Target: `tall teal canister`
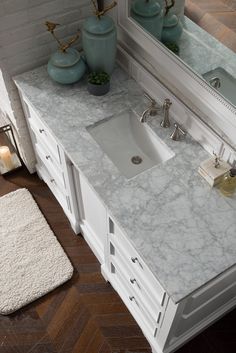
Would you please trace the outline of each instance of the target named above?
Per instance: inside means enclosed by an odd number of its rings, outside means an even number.
[[[113,72],[115,64],[117,43],[117,33],[115,25],[112,19],[108,16],[90,16],[84,23],[82,33],[82,43],[88,66],[91,71],[98,71],[102,70],[109,74]]]
[[[161,40],[162,31],[163,25],[164,10],[162,1],[152,0],[134,0],[131,4],[131,9],[130,14],[133,19],[137,22],[148,32],[153,35],[156,39]]]
[[[182,35],[183,31],[183,26],[181,21],[176,15],[169,13],[164,17],[164,22],[162,34],[162,42],[165,43],[178,43]]]

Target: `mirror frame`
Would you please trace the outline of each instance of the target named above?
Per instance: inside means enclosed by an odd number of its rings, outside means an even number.
[[[175,55],[166,48],[159,42],[144,30],[129,17],[129,7],[128,0],[118,0],[118,16],[119,40],[126,51],[128,52],[138,61],[156,78],[160,81],[178,98],[198,115],[200,119],[215,131],[219,135],[226,140],[232,147],[236,148],[236,108],[225,99],[214,89]]]

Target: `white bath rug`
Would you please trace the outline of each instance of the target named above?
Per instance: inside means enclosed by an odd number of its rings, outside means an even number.
[[[24,189],[19,189],[0,198],[0,314],[6,315],[11,313],[46,294],[62,284],[71,278],[73,273],[73,268],[69,260],[28,190]]]

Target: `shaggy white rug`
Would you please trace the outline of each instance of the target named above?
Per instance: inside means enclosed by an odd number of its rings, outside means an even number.
[[[71,278],[73,273],[73,268],[68,258],[50,228],[34,200],[28,190],[24,189],[19,189],[0,198],[0,314],[5,315],[9,314],[51,291]]]

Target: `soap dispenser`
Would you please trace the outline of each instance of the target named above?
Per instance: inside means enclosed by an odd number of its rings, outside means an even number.
[[[222,182],[220,186],[220,190],[223,195],[229,197],[233,195],[236,190],[236,168],[232,168],[225,176],[222,181]]]

